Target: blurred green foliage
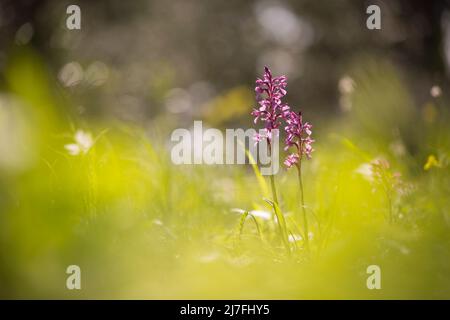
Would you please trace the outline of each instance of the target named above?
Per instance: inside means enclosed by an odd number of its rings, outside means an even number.
[[[352,108],[335,119],[314,122],[314,136],[317,142],[313,159],[304,163],[305,196],[311,233],[311,253],[305,254],[301,239],[292,243],[293,254],[287,258],[273,220],[255,216],[256,224],[249,216],[242,225],[241,215],[232,208],[269,211],[250,166],[175,166],[171,163],[166,143],[171,128],[159,117],[151,123],[152,130],[150,134],[139,126],[116,120],[90,120],[66,111],[73,102],[52,79],[45,63],[29,48],[12,53],[5,73],[6,87],[0,99],[0,292],[2,298],[308,298],[362,299],[385,298],[450,298],[450,238],[449,169],[450,132],[447,95],[431,99],[421,108],[414,107],[409,91],[395,67],[384,61],[365,59],[349,70],[356,87],[347,94]],[[283,170],[276,177],[281,200],[280,205],[291,233],[296,234],[302,230],[296,174]],[[238,87],[223,96],[210,101],[211,108],[226,111],[222,120],[205,113],[205,118],[218,125],[234,114],[243,114],[242,107],[249,98],[245,88]],[[363,171],[374,159],[389,160],[388,174],[401,173],[402,187],[385,188]],[[75,132],[80,129],[93,135],[94,143],[88,152],[73,156],[63,146],[73,142]],[[67,265],[80,265],[82,274],[82,290],[68,291],[65,286]],[[373,264],[381,266],[382,290],[368,290],[366,268]],[[425,117],[423,111],[431,108],[436,116]],[[236,110],[227,109],[229,103],[235,105]],[[387,219],[391,210],[394,219]]]

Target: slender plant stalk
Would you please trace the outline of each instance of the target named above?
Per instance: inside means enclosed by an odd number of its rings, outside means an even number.
[[[393,222],[393,213],[392,200],[391,195],[393,191],[392,189],[390,180],[388,174],[384,169],[382,172],[381,170],[381,179],[382,187],[385,193],[387,202],[388,204],[388,222],[391,223]]]
[[[278,199],[277,196],[277,192],[275,182],[274,175],[272,175],[274,174],[270,175],[271,187],[273,199],[276,204],[279,205]]]
[[[301,204],[303,217],[304,231],[304,236],[305,246],[308,251],[309,249],[309,239],[308,224],[305,206],[304,199],[304,193],[302,180],[301,167],[301,159],[298,163],[297,167],[298,171],[298,176],[300,192]]]
[[[389,218],[389,223],[392,223],[393,221],[393,215],[392,200],[390,195],[389,192],[386,192],[386,194],[388,202]]]
[[[245,211],[242,215],[240,220],[239,227],[239,232],[238,237],[240,241],[243,232],[245,221],[247,217],[251,217],[255,224],[259,238],[262,240],[263,240],[259,225],[255,217],[247,211]]]
[[[288,240],[287,230],[284,218],[279,210],[279,205],[276,187],[274,175],[273,171],[270,177],[271,186],[273,201],[274,202],[273,207],[274,211],[277,218],[277,221],[282,239],[283,243],[286,248],[288,255],[290,255],[290,248]],[[269,141],[269,150],[271,156],[272,154],[272,149]]]
[[[275,214],[277,218],[277,222],[282,240],[285,247],[287,251],[288,255],[290,255],[290,248],[288,240],[287,230],[284,218],[279,210],[279,206],[277,196],[276,188],[274,179],[274,175],[270,175],[272,193],[274,201],[273,202],[273,207]]]

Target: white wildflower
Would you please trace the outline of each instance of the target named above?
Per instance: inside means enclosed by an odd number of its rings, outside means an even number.
[[[439,86],[435,85],[431,87],[430,91],[430,95],[434,98],[440,97],[442,94],[442,90]]]
[[[81,154],[85,154],[89,151],[92,146],[94,142],[92,136],[89,132],[86,132],[78,129],[74,136],[74,143],[67,144],[63,147],[67,150],[69,154],[75,156]]]

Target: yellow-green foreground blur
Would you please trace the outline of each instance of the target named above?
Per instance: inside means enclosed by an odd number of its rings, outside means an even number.
[[[450,298],[450,175],[448,165],[450,145],[449,105],[444,95],[439,99],[432,99],[424,106],[414,106],[398,72],[386,62],[365,60],[351,70],[357,85],[351,98],[352,109],[333,120],[314,124],[316,144],[313,159],[303,163],[305,196],[310,230],[310,253],[305,252],[301,238],[302,224],[296,173],[283,169],[276,177],[281,209],[284,213],[291,237],[292,254],[287,256],[273,219],[248,218],[241,225],[241,214],[232,209],[271,211],[264,200],[264,190],[250,166],[176,166],[171,163],[166,145],[170,132],[158,118],[152,124],[154,134],[118,121],[89,122],[65,111],[70,99],[63,98],[42,61],[31,52],[21,49],[9,62],[6,76],[9,88],[0,95],[0,298],[139,298],[311,299]],[[378,184],[364,171],[375,158],[389,161],[389,174],[400,173],[403,190]],[[72,142],[77,129],[92,133],[94,141],[91,149],[74,156],[64,146]],[[68,290],[66,269],[70,264],[81,267],[81,290]],[[366,285],[369,265],[378,265],[381,269],[381,290],[369,290]]]

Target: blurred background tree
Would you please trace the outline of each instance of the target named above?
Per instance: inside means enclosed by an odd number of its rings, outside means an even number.
[[[30,45],[40,53],[62,85],[70,88],[71,97],[76,101],[75,111],[89,116],[104,117],[112,116],[140,123],[161,115],[170,114],[181,121],[189,122],[208,113],[204,108],[213,107],[210,100],[242,85],[251,87],[255,77],[265,64],[271,65],[275,72],[288,74],[290,82],[290,103],[307,111],[314,111],[314,117],[333,116],[339,112],[339,94],[338,81],[349,72],[356,61],[363,61],[367,56],[390,60],[404,72],[407,83],[416,94],[415,98],[420,105],[427,97],[428,91],[415,89],[447,84],[450,58],[450,28],[449,1],[343,1],[335,2],[299,1],[216,1],[178,0],[172,1],[138,0],[131,3],[117,0],[105,1],[93,1],[13,0],[2,0],[0,6],[0,70],[4,70],[13,47]],[[82,30],[69,31],[65,27],[66,9],[69,4],[79,4],[82,14]],[[369,4],[379,4],[382,14],[382,29],[373,31],[365,29],[366,9]],[[247,110],[235,110],[224,122],[235,124]],[[237,109],[246,106],[249,110],[253,103],[245,92]],[[2,72],[1,84],[6,86]]]

